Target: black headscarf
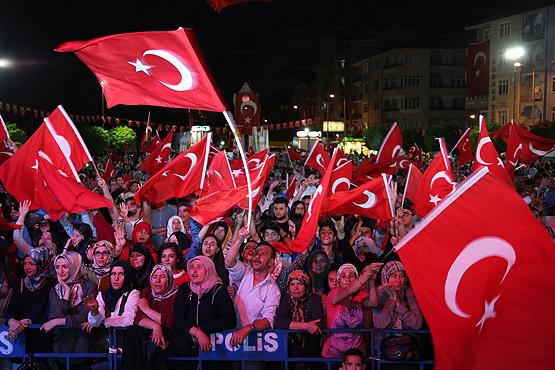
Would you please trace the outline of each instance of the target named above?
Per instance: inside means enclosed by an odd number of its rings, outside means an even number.
[[[134,272],[133,287],[140,291],[149,285],[149,279],[152,269],[155,264],[150,251],[146,244],[142,243],[136,243],[132,245],[129,254],[129,258],[131,258],[132,253],[135,252],[139,253],[145,256],[145,262],[142,268],[135,270],[132,266],[131,269]]]
[[[111,280],[110,285],[104,294],[104,298],[106,311],[106,316],[109,316],[109,313],[113,312],[117,303],[121,296],[127,292],[131,291],[133,288],[132,284],[133,276],[132,269],[128,261],[122,260],[116,260],[111,264],[110,271],[110,276],[114,267],[122,267],[124,271],[124,281],[122,286],[119,290],[115,290],[112,286]]]
[[[189,239],[186,235],[186,234],[180,231],[178,231],[173,233],[169,236],[171,237],[171,235],[175,235],[179,247],[181,251],[182,252],[189,248],[190,248],[191,243]]]

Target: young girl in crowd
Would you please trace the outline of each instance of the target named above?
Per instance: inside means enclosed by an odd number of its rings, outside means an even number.
[[[190,281],[189,275],[187,273],[184,269],[183,262],[183,257],[179,247],[177,244],[170,242],[166,242],[161,245],[159,253],[159,259],[160,263],[168,267],[171,271],[173,280],[177,287],[181,286],[182,284]]]

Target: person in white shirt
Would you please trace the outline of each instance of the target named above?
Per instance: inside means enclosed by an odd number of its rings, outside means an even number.
[[[105,327],[127,327],[133,325],[137,309],[137,304],[140,297],[140,292],[132,287],[132,274],[130,265],[127,261],[117,260],[112,263],[110,270],[110,285],[105,293],[99,292],[95,298],[91,297],[87,299],[86,304],[89,309],[88,322],[83,324],[83,329],[90,331],[92,327],[98,327],[103,323]]]
[[[250,267],[237,259],[243,239],[249,238],[250,233],[245,227],[239,230],[239,237],[232,244],[225,259],[225,264],[229,272],[231,280],[241,282],[235,297],[235,303],[240,320],[238,330],[234,332],[231,341],[232,346],[241,345],[251,332],[262,330],[273,327],[276,310],[279,304],[281,294],[279,288],[270,275],[270,271],[274,268],[276,251],[269,243],[261,242],[257,246]]]

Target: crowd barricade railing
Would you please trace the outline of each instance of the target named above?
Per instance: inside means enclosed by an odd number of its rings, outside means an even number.
[[[277,329],[251,333],[240,347],[232,347],[230,342],[233,331],[211,334],[212,352],[201,352],[195,357],[168,357],[168,361],[197,361],[201,370],[204,362],[221,361],[240,362],[243,370],[245,363],[253,361],[262,362],[282,362],[284,370],[289,370],[290,363],[311,362],[325,363],[327,370],[342,362],[342,358],[304,357],[289,357],[289,334],[307,332],[300,330],[281,330]],[[71,368],[71,359],[82,358],[96,358],[106,360],[110,370],[117,370],[121,362],[121,352],[117,348],[122,346],[118,341],[117,331],[125,331],[125,328],[108,328],[108,351],[103,353],[30,353],[25,350],[25,333],[21,334],[14,344],[7,339],[7,326],[0,326],[0,358],[8,358],[25,360],[31,358],[49,358],[64,359],[68,369]],[[384,335],[397,335],[401,334],[420,335],[430,335],[429,330],[360,329],[324,329],[322,338],[334,333],[359,333],[367,335],[366,360],[367,368],[381,370],[383,364],[400,364],[417,366],[420,370],[424,370],[426,366],[431,368],[434,363],[433,358],[403,359],[388,359],[382,356],[381,344]],[[41,325],[31,325],[28,330],[39,330]],[[63,330],[68,327],[57,327]]]

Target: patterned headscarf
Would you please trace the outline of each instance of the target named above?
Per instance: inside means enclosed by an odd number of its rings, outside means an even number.
[[[170,267],[163,264],[158,264],[154,266],[152,271],[150,275],[150,279],[151,295],[155,301],[162,301],[170,297],[176,293],[178,288],[174,283],[174,279]],[[167,285],[166,289],[163,293],[159,294],[155,293],[152,287],[152,282],[154,273],[159,270],[163,271],[166,275],[167,279]]]
[[[287,279],[287,290],[288,296],[291,301],[292,313],[292,321],[300,322],[304,322],[304,318],[305,306],[307,299],[312,293],[312,286],[310,276],[301,270],[295,270],[290,273]],[[297,280],[301,282],[305,287],[305,294],[300,298],[294,298],[291,294],[289,290],[289,285],[292,280]]]
[[[68,278],[65,282],[71,289],[69,301],[71,307],[77,306],[83,299],[83,289],[82,284],[85,280],[82,273],[82,256],[77,252],[73,251],[70,251],[57,255],[54,260],[54,265],[60,259],[65,259],[69,265],[69,274]],[[64,287],[58,283],[55,287],[55,291],[60,299],[63,299],[64,295]]]
[[[393,260],[394,261],[390,261],[383,266],[381,273],[381,280],[382,284],[384,284],[388,283],[391,276],[395,273],[401,271],[405,273],[406,275],[406,271],[404,267],[401,262]]]
[[[29,251],[26,256],[31,258],[34,262],[36,266],[37,270],[35,274],[31,276],[26,276],[24,279],[24,283],[26,287],[29,291],[35,291],[40,289],[43,287],[50,269],[50,265],[52,257],[52,252],[50,248],[46,247],[41,247],[37,248],[34,248]]]
[[[191,259],[187,262],[187,269],[190,275],[190,266],[194,261],[198,261],[202,263],[205,267],[207,272],[204,280],[198,284],[191,281],[189,284],[191,290],[196,293],[199,297],[207,291],[211,289],[215,285],[219,283],[222,284],[222,281],[219,277],[216,271],[215,266],[212,260],[208,257],[200,255],[195,257]]]
[[[356,268],[353,264],[348,263],[344,263],[346,264],[341,265],[338,270],[337,272],[337,276],[336,278],[339,283],[339,281],[341,273],[345,270],[350,270],[354,272],[357,278],[358,278],[359,274]]]
[[[90,269],[97,277],[97,278],[101,278],[109,274],[110,270],[110,266],[114,258],[114,245],[110,242],[105,240],[101,240],[92,245],[93,257],[93,262]],[[96,261],[94,254],[96,250],[101,247],[106,247],[110,253],[110,257],[105,267],[99,267]]]

